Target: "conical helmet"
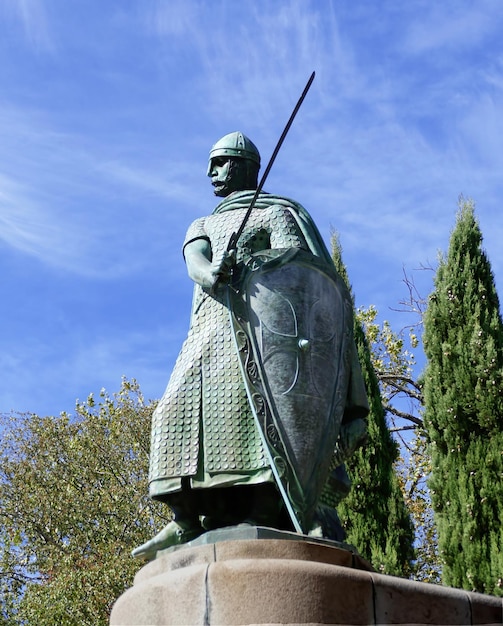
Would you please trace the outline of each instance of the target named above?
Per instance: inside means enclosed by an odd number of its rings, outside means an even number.
[[[260,165],[260,155],[258,150],[254,143],[240,131],[236,131],[226,135],[214,144],[210,151],[209,158],[209,169],[211,164],[211,159],[222,156],[232,156],[251,160]]]

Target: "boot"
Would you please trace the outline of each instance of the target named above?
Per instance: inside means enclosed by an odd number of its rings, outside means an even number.
[[[171,494],[165,498],[165,502],[169,505],[173,513],[173,520],[169,523],[154,537],[132,551],[132,556],[149,561],[155,559],[158,551],[174,546],[186,543],[196,538],[204,532],[199,520],[198,503],[198,496],[189,486],[186,481],[182,481],[182,491]]]
[[[177,545],[186,543],[196,538],[205,531],[198,522],[196,526],[193,522],[187,523],[180,520],[178,522],[173,520],[166,526],[154,537],[132,551],[132,556],[138,558],[148,561],[155,559],[158,551]]]

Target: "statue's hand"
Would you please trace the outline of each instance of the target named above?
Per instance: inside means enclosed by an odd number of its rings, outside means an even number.
[[[212,287],[212,291],[214,291],[220,286],[226,285],[229,282],[235,262],[236,254],[234,249],[230,251],[225,251],[221,254],[213,259],[211,272],[214,279]]]
[[[235,251],[227,251],[217,255],[213,255],[209,241],[205,239],[196,239],[185,246],[184,251],[185,258],[187,265],[188,273],[191,279],[213,295],[218,288],[227,284],[230,279],[236,256]]]

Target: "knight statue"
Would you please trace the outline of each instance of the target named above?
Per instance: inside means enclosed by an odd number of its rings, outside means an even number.
[[[133,551],[133,555],[150,561],[159,550],[189,542],[207,531],[245,523],[339,539],[334,506],[349,486],[343,462],[365,438],[365,418],[369,409],[353,338],[352,301],[308,212],[294,200],[256,190],[261,158],[255,144],[241,132],[233,132],[220,139],[210,150],[208,172],[215,195],[222,199],[210,216],[197,218],[189,227],[182,249],[188,274],[195,284],[189,332],[175,365],[166,390],[153,415],[150,458],[150,497],[169,504],[174,519],[155,537]],[[228,243],[242,225],[242,232],[231,250]],[[243,227],[243,219],[255,195],[255,201]]]

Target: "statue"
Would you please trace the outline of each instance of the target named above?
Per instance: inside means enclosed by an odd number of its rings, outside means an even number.
[[[245,523],[334,537],[330,507],[348,486],[342,462],[363,441],[368,405],[352,335],[352,304],[346,288],[337,273],[316,226],[303,206],[289,199],[260,191],[244,227],[242,223],[256,190],[261,157],[254,143],[239,131],[222,137],[210,150],[208,173],[216,196],[223,198],[210,216],[198,218],[189,227],[183,247],[188,274],[195,284],[190,328],[164,394],[153,415],[150,460],[150,496],[171,506],[174,519],[155,537],[133,551],[134,556],[149,560],[161,549],[191,541],[208,530]],[[230,250],[228,243],[241,225],[242,231]]]

